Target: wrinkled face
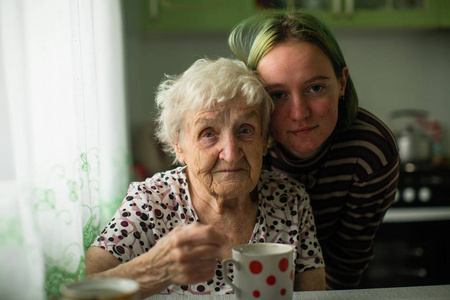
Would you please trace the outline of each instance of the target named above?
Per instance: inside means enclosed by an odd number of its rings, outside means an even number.
[[[174,145],[178,160],[185,163],[190,184],[196,191],[217,197],[234,198],[249,194],[256,186],[262,166],[262,158],[267,150],[266,140],[262,134],[260,114],[260,107],[250,107],[240,100],[235,100],[225,105],[216,105],[212,110],[192,111],[186,112],[183,128],[183,139],[178,145]]]
[[[345,87],[348,74],[348,69],[344,67],[342,79],[337,78],[333,69],[331,62],[321,49],[311,43],[296,40],[280,44],[271,49],[260,61],[257,70],[268,85],[270,94],[274,102],[275,107],[271,117],[270,134],[291,154],[300,158],[308,158],[315,154],[320,147],[332,133],[336,125],[338,117],[338,105],[339,99],[345,92]]]

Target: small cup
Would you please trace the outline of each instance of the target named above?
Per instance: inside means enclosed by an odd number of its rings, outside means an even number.
[[[136,281],[127,279],[117,278],[108,278],[106,279],[99,279],[87,280],[63,285],[60,289],[62,299],[67,300],[135,300],[139,299],[138,290],[139,292],[139,285]]]
[[[234,277],[233,281],[225,274],[224,279],[234,290],[238,300],[255,300],[292,299],[293,295],[294,276],[293,253],[294,246],[272,243],[262,243],[260,244],[248,244],[237,246],[232,249],[232,258],[223,259],[222,263],[225,271],[230,263],[234,266]]]

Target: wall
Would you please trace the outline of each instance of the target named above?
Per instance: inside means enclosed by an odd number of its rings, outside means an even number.
[[[359,95],[361,106],[368,109],[377,115],[389,125],[394,128],[390,115],[393,110],[408,108],[429,110],[429,119],[439,121],[442,125],[443,131],[444,150],[446,154],[450,156],[450,49],[450,31],[429,30],[389,31],[364,31],[336,31],[336,37],[340,43],[348,64]]]
[[[129,40],[127,46],[128,52],[128,108],[131,133],[131,140],[134,157],[136,162],[147,166],[147,173],[150,174],[170,168],[170,161],[163,161],[161,155],[155,147],[154,143],[149,142],[153,133],[152,121],[156,114],[153,101],[156,88],[166,74],[174,75],[183,72],[196,60],[206,56],[213,58],[220,56],[231,56],[226,41],[227,34],[207,35],[188,34],[190,35],[150,35],[140,40],[134,39]],[[155,161],[147,157],[149,152],[152,156],[159,155]]]
[[[429,118],[441,122],[444,132],[444,152],[450,157],[450,120],[448,116],[450,109],[450,31],[428,30],[345,30],[334,31],[343,51],[360,98],[360,105],[376,114],[389,125],[391,126],[390,111],[406,108],[425,109],[429,111]],[[154,115],[153,102],[154,90],[165,74],[176,74],[183,71],[199,57],[231,56],[227,43],[228,34],[224,32],[206,35],[195,33],[184,35],[171,34],[161,35],[140,33],[136,18],[130,21],[131,9],[125,8],[128,17],[126,38],[128,54],[129,100],[130,125],[133,133],[134,148],[139,148],[138,142],[142,137],[142,130]]]

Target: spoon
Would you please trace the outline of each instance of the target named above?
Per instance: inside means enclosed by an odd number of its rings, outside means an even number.
[[[238,246],[235,247],[229,243],[227,243],[226,246],[233,250],[238,251],[236,252],[241,252],[243,251],[242,247]]]

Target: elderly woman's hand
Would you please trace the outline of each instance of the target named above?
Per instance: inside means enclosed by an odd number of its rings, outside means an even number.
[[[172,284],[185,285],[209,280],[214,276],[214,272],[217,265],[217,261],[224,245],[229,241],[226,236],[214,230],[212,226],[196,223],[185,226],[176,228],[156,243],[147,256],[142,262],[146,263],[143,267],[146,265],[157,271],[161,277],[166,279]]]
[[[86,274],[88,278],[100,277],[123,277],[133,279],[140,283],[141,296],[146,297],[162,291],[172,284],[183,285],[207,281],[213,278],[218,259],[223,247],[228,241],[226,236],[214,230],[212,226],[196,223],[184,226],[177,227],[161,239],[147,252],[121,265],[114,256],[108,252],[97,247],[91,247],[86,253]]]

